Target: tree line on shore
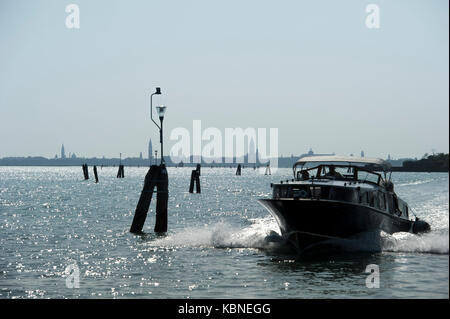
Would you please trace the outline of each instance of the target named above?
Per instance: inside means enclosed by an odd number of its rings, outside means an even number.
[[[413,161],[407,161],[403,162],[403,168],[408,169],[432,170],[447,170],[448,172],[449,166],[449,153],[445,154],[443,153],[434,154],[430,155],[426,154],[422,159]]]

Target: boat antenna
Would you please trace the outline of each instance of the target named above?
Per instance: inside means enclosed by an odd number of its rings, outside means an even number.
[[[366,175],[364,179],[363,183],[365,183],[367,179],[369,173],[367,172],[366,171]]]

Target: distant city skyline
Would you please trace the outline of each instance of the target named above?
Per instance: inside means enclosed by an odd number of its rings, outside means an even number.
[[[98,158],[113,159],[122,157],[123,159],[130,158],[139,159],[143,160],[142,151],[137,151],[130,154],[125,154],[119,151],[118,155],[108,156],[104,155],[88,156],[82,155],[78,156],[74,153],[69,152],[70,156],[66,156],[64,143],[62,145],[60,151],[60,155],[56,154],[53,156],[46,156],[41,154],[35,155],[2,156],[0,155],[0,159],[14,157],[22,158],[31,157],[42,157],[50,159],[54,158],[59,159],[93,158]],[[313,147],[308,150],[298,154],[293,153],[287,154],[279,154],[279,158],[299,157],[313,155],[317,156],[324,155],[331,155],[354,156],[356,155],[354,153],[344,154],[337,154],[334,152],[328,152],[318,153],[313,151]],[[417,154],[413,156],[399,157],[395,157],[388,153],[386,157],[374,156],[369,157],[379,157],[387,160],[410,159],[419,159],[428,154],[430,155],[440,153],[434,149],[423,154]],[[244,156],[248,156],[251,158],[259,158],[258,151],[254,144],[253,139],[249,143],[248,153],[247,151]],[[148,145],[148,159],[149,163],[153,163],[154,159],[155,159],[152,146],[152,141],[150,137]],[[178,156],[166,154],[165,157],[172,157],[173,159],[182,158],[182,156]],[[358,155],[359,157],[365,157],[365,153],[362,149]],[[205,157],[209,159],[213,157]]]
[[[42,156],[48,158],[71,158],[76,157],[95,158],[93,157],[119,158],[119,154],[121,153],[126,157],[134,158],[135,157],[141,157],[144,151],[140,150],[132,151],[127,154],[124,152],[117,152],[117,154],[113,154],[105,152],[98,152],[94,154],[85,154],[81,152],[77,156],[75,152],[69,152],[69,156],[66,155],[64,145],[63,143],[59,154],[54,152],[46,153],[42,152],[8,155],[9,154],[0,153],[0,158],[9,157],[15,157]],[[423,150],[423,153],[417,154],[401,155],[397,155],[394,153],[383,152],[381,155],[377,154],[366,155],[364,151],[360,151],[359,155],[357,151],[346,153],[339,153],[332,151],[319,152],[329,154],[333,153],[337,155],[347,156],[355,156],[355,154],[361,157],[376,157],[388,159],[389,158],[420,158],[425,154],[449,153],[449,150],[443,151],[431,147]],[[159,151],[157,147],[153,150],[150,138],[147,153],[147,158],[151,163],[154,159],[155,151]],[[288,157],[292,155],[297,155],[304,154],[305,150],[299,150],[298,152],[284,153],[280,153],[279,156]],[[165,153],[164,157],[172,155]],[[308,150],[314,149],[313,147],[309,147]]]
[[[300,158],[307,156],[323,156],[336,155],[332,153],[324,154],[315,153],[311,148],[308,152],[301,154],[293,154],[284,156],[280,156],[276,159],[271,158],[269,163],[267,158],[260,158],[258,155],[258,148],[255,152],[256,157],[249,153],[241,157],[225,158],[220,158],[202,157],[201,159],[194,156],[187,157],[165,157],[166,165],[170,167],[182,165],[192,166],[198,163],[207,166],[223,167],[234,166],[241,163],[248,167],[265,167],[268,163],[271,168],[277,167],[282,168],[291,168],[294,163]],[[104,157],[75,157],[74,155],[64,158],[58,157],[57,154],[54,158],[36,157],[14,157],[0,158],[0,166],[77,166],[86,164],[90,165],[115,166],[121,163],[126,166],[147,167],[155,163],[142,157],[142,152],[140,152],[139,157],[135,156],[131,156],[122,158],[115,157],[111,158]],[[393,167],[401,167],[405,160],[416,160],[420,158],[406,158],[392,159],[389,154],[387,159]]]
[[[61,156],[60,145],[64,142],[65,156],[112,157],[146,154],[149,137],[153,139],[153,151],[160,150],[158,129],[150,120],[150,95],[159,86],[162,94],[153,96],[153,105],[167,105],[164,123],[165,156],[169,155],[174,142],[169,139],[171,131],[180,127],[192,131],[192,120],[201,120],[204,129],[212,127],[224,132],[225,128],[278,128],[278,155],[300,154],[312,147],[316,153],[359,154],[363,148],[366,157],[421,157],[424,153],[449,152],[449,2],[437,0],[380,1],[380,29],[371,29],[366,26],[366,1],[301,1],[283,0],[282,4],[271,1],[241,1],[213,2],[205,0],[191,1],[76,1],[80,11],[80,29],[68,29],[65,23],[67,3],[40,0],[32,1],[2,0],[0,6],[0,38],[2,45],[0,64],[0,136],[0,157],[23,156]]]

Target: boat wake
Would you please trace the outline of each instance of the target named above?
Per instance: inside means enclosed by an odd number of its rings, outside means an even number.
[[[442,230],[437,230],[421,235],[416,235],[408,233],[399,233],[391,235],[383,235],[383,251],[396,252],[424,253],[439,254],[449,254],[449,236],[448,231],[446,232]]]
[[[285,253],[292,250],[290,243],[280,235],[279,227],[270,215],[262,218],[249,219],[250,225],[245,227],[239,227],[231,225],[225,222],[221,222],[214,225],[207,225],[200,227],[190,227],[150,241],[149,245],[153,247],[170,247],[174,248],[187,247],[232,248],[241,248],[258,249],[273,252]],[[322,242],[311,248],[331,247],[343,252],[393,252],[416,253],[449,254],[449,238],[448,231],[443,229],[420,235],[416,235],[408,233],[397,233],[392,235],[382,232],[361,233],[351,239],[332,239]]]
[[[396,185],[397,187],[408,186],[414,186],[429,183],[434,181],[434,179],[427,179],[428,180],[411,181],[413,182],[400,183]]]
[[[449,238],[448,233],[435,231],[421,235],[417,235],[409,233],[397,233],[392,235],[382,232],[372,232],[362,233],[350,239],[331,239],[317,244],[318,248],[325,246],[336,248],[340,251],[345,252],[391,252],[414,253],[443,254],[449,254]]]
[[[153,240],[149,243],[151,246],[166,247],[201,247],[224,248],[249,248],[262,249],[266,248],[267,244],[265,240],[266,236],[274,229],[278,229],[276,222],[270,217],[249,220],[250,224],[249,226],[242,228],[231,225],[225,222],[220,222],[213,225],[206,225],[202,227],[190,227],[168,235],[164,237]]]

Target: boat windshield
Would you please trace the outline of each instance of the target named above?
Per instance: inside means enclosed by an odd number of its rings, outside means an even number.
[[[294,172],[296,180],[308,180],[312,178],[317,179],[339,180],[352,181],[357,181],[373,183],[379,185],[382,181],[381,175],[377,173],[358,166],[348,165],[324,164],[317,165],[315,162],[316,165],[311,167],[311,165],[304,165],[299,169],[294,168]]]

